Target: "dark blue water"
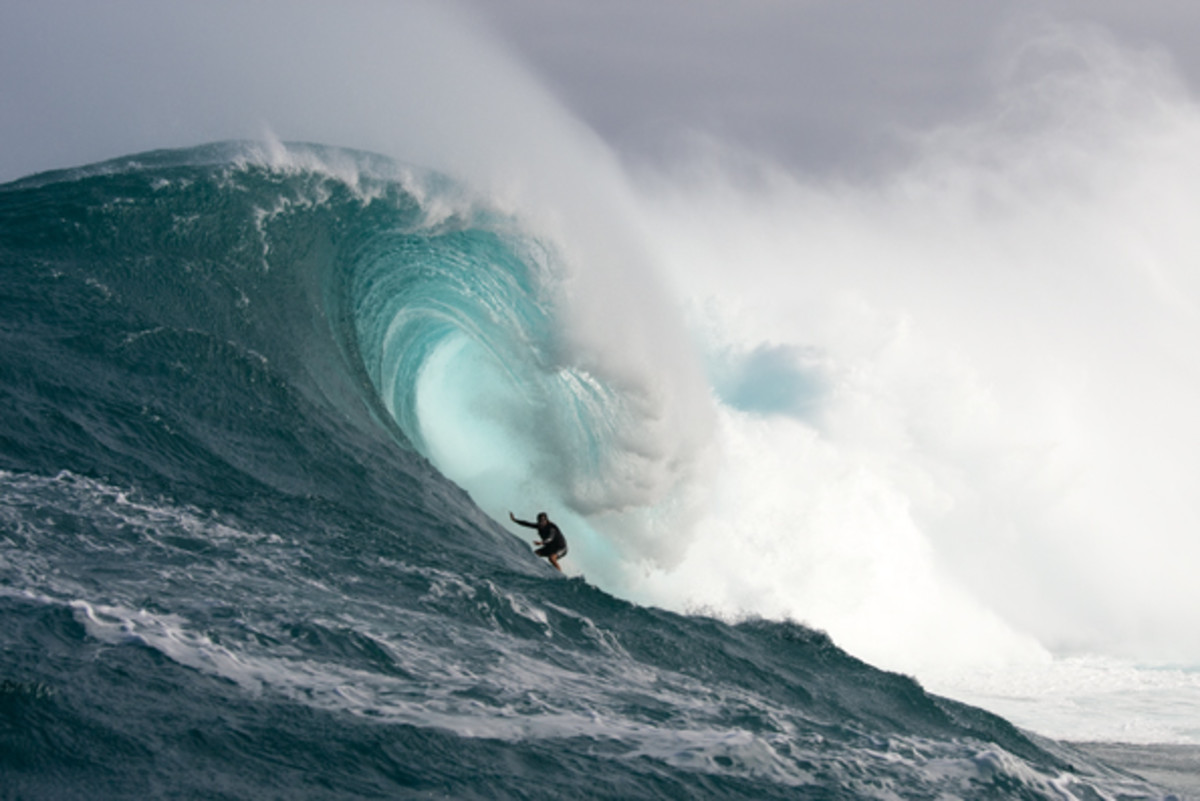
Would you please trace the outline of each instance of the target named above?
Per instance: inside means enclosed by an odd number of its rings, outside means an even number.
[[[1155,798],[1165,793],[1068,748],[1027,735],[993,715],[925,693],[913,679],[873,669],[801,625],[750,620],[736,625],[636,606],[550,570],[423,458],[417,389],[422,371],[447,343],[466,343],[505,367],[485,379],[532,387],[529,413],[577,420],[577,447],[602,450],[608,388],[544,378],[556,352],[554,307],[545,290],[555,250],[450,180],[365,155],[295,146],[282,161],[243,144],[134,156],[91,168],[34,176],[0,190],[0,798],[1052,798]]]

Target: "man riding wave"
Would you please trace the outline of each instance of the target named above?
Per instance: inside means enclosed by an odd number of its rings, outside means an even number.
[[[558,526],[549,520],[548,516],[544,511],[537,514],[537,522],[530,522],[517,519],[510,510],[510,519],[519,525],[531,528],[537,528],[541,540],[532,541],[535,546],[539,546],[535,552],[538,556],[547,558],[551,565],[561,572],[558,560],[566,555],[568,550],[566,540]]]

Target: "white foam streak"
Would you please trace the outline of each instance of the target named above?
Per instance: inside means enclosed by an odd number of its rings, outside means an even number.
[[[347,712],[380,721],[443,729],[461,736],[513,741],[590,737],[620,749],[623,759],[651,758],[684,770],[749,777],[796,788],[837,778],[837,782],[873,797],[898,798],[894,791],[879,792],[880,785],[903,787],[914,781],[956,792],[998,775],[1041,789],[1060,780],[1040,772],[1006,752],[971,741],[938,742],[917,737],[851,738],[845,744],[806,732],[794,712],[735,688],[709,686],[673,672],[644,670],[620,652],[598,657],[581,657],[573,669],[527,653],[524,644],[493,632],[457,632],[437,646],[402,636],[360,631],[416,678],[387,676],[333,662],[315,661],[293,653],[266,653],[247,647],[225,648],[193,629],[185,618],[75,600],[69,604],[91,638],[113,645],[137,644],[156,650],[179,665],[231,681],[250,694],[279,695],[319,709]],[[640,695],[677,712],[676,718],[652,723],[621,711],[630,697]],[[729,706],[738,706],[771,721],[773,730],[757,734],[723,720]],[[463,661],[462,654],[482,647],[490,656],[473,667]],[[544,622],[545,613],[517,597],[507,596],[508,600]],[[469,586],[447,576],[456,591],[474,592]],[[821,777],[810,772],[814,763],[823,765]],[[1073,778],[1061,777],[1067,787]]]

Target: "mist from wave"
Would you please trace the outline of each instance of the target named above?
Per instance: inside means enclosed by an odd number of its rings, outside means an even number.
[[[1041,28],[1015,52],[992,103],[976,118],[918,136],[914,161],[872,181],[813,183],[743,155],[701,148],[675,172],[648,174],[642,186],[659,256],[704,351],[718,400],[721,467],[710,504],[684,561],[637,582],[645,597],[808,620],[875,663],[913,672],[936,689],[987,704],[1026,724],[1064,737],[1194,741],[1199,733],[1184,710],[1198,708],[1197,641],[1181,634],[1196,629],[1200,595],[1188,572],[1197,561],[1200,508],[1188,484],[1198,472],[1196,408],[1200,376],[1191,346],[1200,334],[1196,241],[1189,232],[1200,164],[1193,151],[1200,115],[1195,99],[1157,54],[1130,51],[1092,30]],[[1043,698],[1044,716],[1022,698]]]

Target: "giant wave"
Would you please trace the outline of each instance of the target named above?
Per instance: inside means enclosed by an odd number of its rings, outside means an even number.
[[[654,394],[619,371],[606,372],[563,330],[570,261],[554,241],[451,179],[365,154],[319,147],[235,143],[147,154],[18,181],[0,188],[1,321],[0,602],[4,607],[0,768],[7,791],[23,797],[212,795],[534,797],[1090,797],[1093,792],[1157,798],[1150,786],[972,707],[928,694],[912,679],[872,668],[799,623],[682,615],[620,600],[581,579],[553,577],[446,475],[574,516],[572,562],[599,584],[638,540],[612,541],[584,521],[644,504],[669,517],[691,474],[680,453],[639,446],[656,425]]]

